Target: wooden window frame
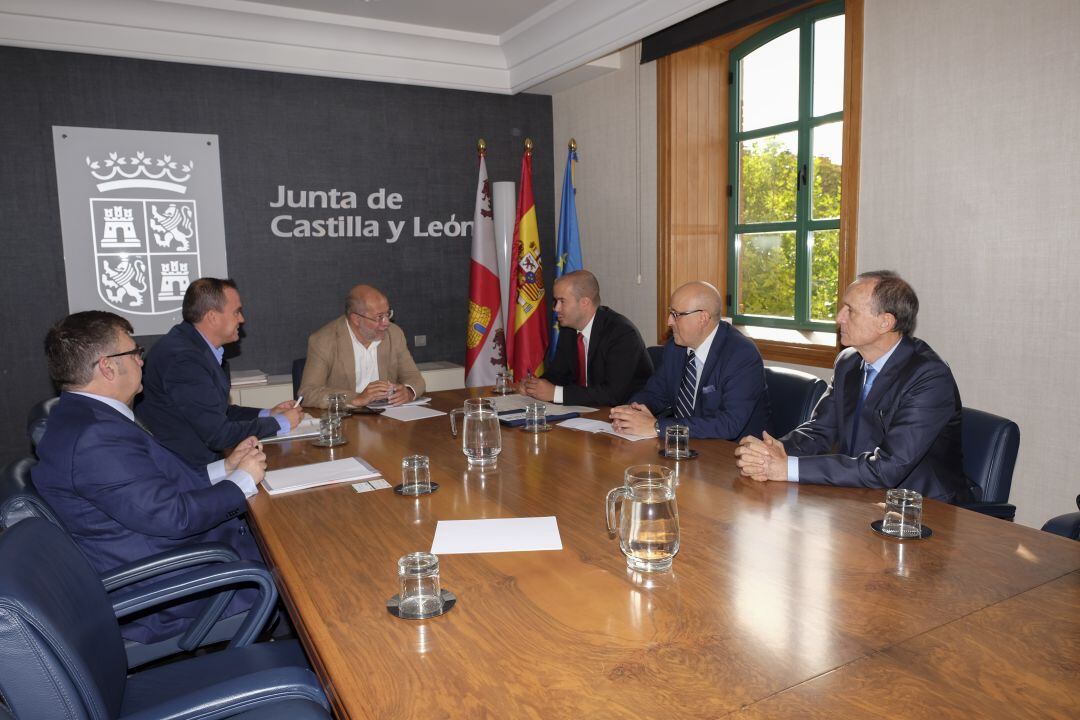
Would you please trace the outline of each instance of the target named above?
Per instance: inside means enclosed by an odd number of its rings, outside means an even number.
[[[658,116],[658,179],[657,340],[662,343],[667,334],[666,309],[671,292],[683,283],[693,280],[706,280],[728,295],[728,236],[727,187],[729,183],[729,106],[728,79],[731,52],[740,44],[769,26],[824,2],[813,2],[657,60]],[[843,166],[841,171],[840,256],[838,275],[838,296],[854,278],[856,256],[863,29],[863,0],[844,0],[845,38]],[[838,334],[828,333],[829,342],[821,341],[821,333],[739,326],[752,337],[767,360],[825,367],[831,366],[840,348]]]

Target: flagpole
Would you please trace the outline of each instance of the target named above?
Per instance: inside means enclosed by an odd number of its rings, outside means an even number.
[[[486,142],[483,138],[479,138],[477,142],[477,150],[480,157],[486,156]]]

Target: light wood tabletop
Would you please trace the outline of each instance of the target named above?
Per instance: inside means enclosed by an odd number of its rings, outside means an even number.
[[[303,440],[268,446],[271,467],[285,467],[359,455],[398,485],[403,455],[428,454],[438,492],[416,499],[386,490],[357,493],[348,483],[252,500],[250,518],[299,632],[340,718],[464,718],[969,717],[1076,717],[1080,712],[1080,543],[933,501],[924,503],[924,522],[934,533],[926,540],[900,542],[876,535],[868,525],[883,515],[883,491],[761,483],[739,477],[729,441],[690,441],[699,457],[678,463],[658,458],[658,444],[558,428],[539,436],[503,427],[503,449],[495,469],[470,469],[445,416],[405,423],[373,414],[346,420],[347,445],[325,450]],[[388,614],[385,601],[397,592],[396,559],[407,552],[430,549],[437,520],[553,516],[557,518],[563,550],[441,556],[441,584],[459,598],[456,607],[439,618],[408,622]],[[603,503],[607,491],[622,484],[625,467],[650,461],[676,468],[682,547],[668,573],[630,572],[615,540],[606,531]],[[432,408],[446,411],[479,391],[434,392]]]

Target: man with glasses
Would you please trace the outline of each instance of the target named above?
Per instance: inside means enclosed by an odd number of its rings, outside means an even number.
[[[230,383],[228,365],[224,361],[224,345],[239,341],[239,328],[244,322],[241,300],[235,283],[229,279],[199,278],[187,288],[182,305],[183,322],[175,326],[151,348],[147,356],[143,396],[136,408],[136,414],[162,444],[197,468],[220,459],[224,451],[251,435],[261,438],[286,433],[300,422],[303,412],[289,400],[269,409],[250,408],[230,404]]]
[[[692,438],[718,438],[734,440],[749,434],[760,434],[769,422],[769,411],[762,358],[754,343],[721,319],[722,299],[715,287],[705,282],[690,282],[677,289],[671,296],[667,323],[674,336],[665,344],[661,364],[641,391],[632,396],[629,404],[613,408],[611,415],[614,430],[635,435],[663,435],[667,426],[678,423],[688,427]]]
[[[350,291],[345,301],[345,316],[336,318],[309,336],[307,358],[299,392],[305,406],[325,408],[330,394],[346,393],[348,405],[360,407],[379,401],[392,406],[413,400],[424,393],[425,383],[408,349],[404,333],[397,325],[391,323],[394,313],[385,295],[372,286],[358,285]]]
[[[40,461],[32,470],[33,483],[99,573],[159,553],[192,543],[223,542],[234,548],[245,560],[263,560],[240,515],[247,509],[245,497],[255,494],[265,472],[265,457],[254,437],[243,438],[229,457],[196,470],[164,447],[135,421],[130,405],[142,386],[142,349],[134,344],[130,322],[110,312],[88,311],[68,316],[49,329],[45,343],[49,374],[62,391],[37,450]],[[123,637],[146,644],[179,634],[202,607],[197,601],[122,624]],[[226,611],[230,616],[249,608],[254,595],[247,593],[236,596]]]

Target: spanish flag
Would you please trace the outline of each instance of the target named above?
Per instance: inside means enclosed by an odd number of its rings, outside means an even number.
[[[510,297],[515,306],[510,312],[513,331],[507,344],[507,360],[517,382],[523,379],[529,374],[542,375],[548,340],[548,312],[545,297],[536,213],[531,181],[532,169],[531,165],[532,145],[531,140],[526,140],[526,150],[523,159],[511,256]]]

